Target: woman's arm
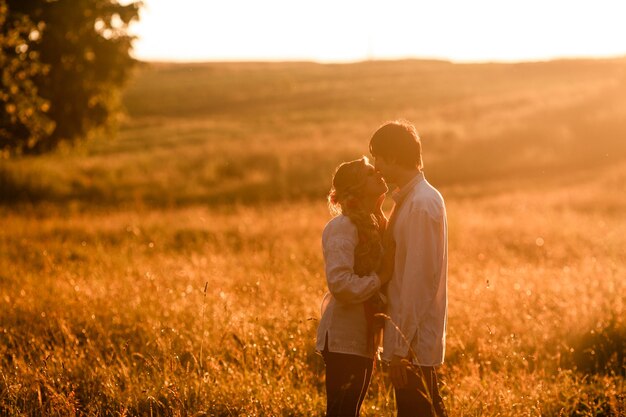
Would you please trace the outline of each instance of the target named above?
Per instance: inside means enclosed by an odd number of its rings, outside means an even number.
[[[340,302],[349,304],[362,303],[378,291],[381,285],[381,281],[377,274],[373,273],[364,276],[360,276],[354,273],[354,258],[355,242],[347,238],[339,236],[334,236],[327,239],[324,243],[324,256],[327,282],[330,293]]]

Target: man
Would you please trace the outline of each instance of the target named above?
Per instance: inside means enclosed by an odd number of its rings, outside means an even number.
[[[444,200],[438,191],[424,179],[420,139],[413,125],[406,121],[387,122],[375,132],[370,141],[370,152],[375,160],[375,168],[387,181],[397,187],[393,194],[395,203],[389,222],[386,239],[390,245],[395,244],[395,255],[394,272],[387,289],[389,315],[391,319],[386,321],[383,345],[383,359],[389,362],[391,379],[395,389],[398,416],[447,416],[438,388],[435,367],[442,364],[444,358],[447,315],[447,224]]]

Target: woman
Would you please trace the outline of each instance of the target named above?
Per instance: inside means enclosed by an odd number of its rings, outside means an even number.
[[[322,302],[322,315],[318,331],[316,349],[322,353],[326,367],[327,416],[359,416],[360,408],[370,381],[377,345],[373,303],[379,296],[379,290],[391,277],[393,258],[392,250],[383,255],[382,236],[386,222],[381,207],[388,189],[384,181],[367,159],[363,158],[340,164],[335,173],[329,197],[329,205],[335,217],[327,224],[323,232],[322,241],[328,290]]]

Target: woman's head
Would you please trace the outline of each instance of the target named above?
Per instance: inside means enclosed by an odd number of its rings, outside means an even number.
[[[340,164],[336,170],[332,182],[332,187],[328,197],[330,205],[338,212],[353,209],[363,208],[374,202],[381,196],[386,193],[388,189],[385,182],[370,163],[367,157],[362,158]]]
[[[382,177],[369,162],[365,156],[360,159],[343,163],[337,168],[333,177],[332,187],[328,197],[330,210],[335,215],[342,214],[348,217],[356,227],[358,233],[359,241],[355,249],[355,270],[356,274],[368,273],[374,270],[380,261],[381,247],[380,225],[374,212],[378,199],[384,195],[388,189]]]

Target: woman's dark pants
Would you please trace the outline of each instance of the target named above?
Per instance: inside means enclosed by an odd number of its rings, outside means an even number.
[[[373,359],[368,358],[355,355],[330,352],[325,349],[322,353],[326,366],[327,417],[352,417],[359,416],[361,405],[365,397],[371,378],[373,366]]]

